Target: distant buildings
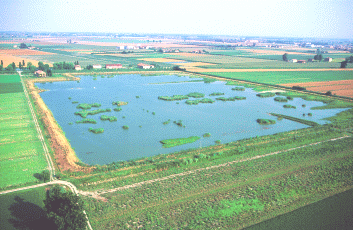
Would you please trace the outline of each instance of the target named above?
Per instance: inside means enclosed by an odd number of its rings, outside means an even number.
[[[306,60],[298,60],[297,63],[306,63]]]
[[[37,77],[46,77],[46,72],[45,72],[41,70],[38,70],[34,72],[34,75]]]
[[[81,66],[80,65],[76,65],[74,66],[75,70],[79,70],[77,71],[82,70]]]
[[[138,66],[138,68],[144,69],[148,69],[155,68],[153,67],[155,66],[142,63],[140,63],[136,66]]]
[[[103,66],[99,64],[95,64],[91,66],[94,68],[92,69],[101,69],[102,67]]]
[[[106,64],[105,68],[108,69],[117,69],[122,68],[122,64]]]

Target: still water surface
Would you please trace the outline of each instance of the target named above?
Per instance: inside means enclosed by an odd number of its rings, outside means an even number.
[[[273,125],[264,126],[257,123],[256,118],[277,119],[267,114],[271,112],[303,118],[302,114],[311,112],[313,116],[304,118],[323,124],[327,123],[323,118],[332,116],[345,109],[317,110],[310,110],[311,107],[323,105],[322,102],[306,101],[298,97],[287,103],[297,107],[297,109],[283,109],[284,103],[276,102],[271,98],[260,98],[255,95],[258,93],[248,88],[244,91],[235,91],[231,90],[234,86],[226,85],[221,81],[208,84],[201,82],[182,82],[196,79],[172,75],[160,76],[118,75],[112,78],[104,78],[98,77],[96,81],[90,76],[82,76],[80,83],[73,81],[48,83],[44,84],[38,82],[37,87],[49,90],[40,94],[44,101],[65,133],[77,155],[84,163],[93,164],[105,164],[115,161],[132,159],[179,151],[191,148],[195,148],[213,145],[217,139],[224,143],[247,138],[273,134],[286,131],[304,128],[309,126],[284,119]],[[81,103],[101,103],[101,109],[111,108],[112,112],[86,116],[96,120],[98,124],[76,124],[75,121],[83,119],[79,116],[73,114],[79,110],[71,101],[77,101]],[[186,105],[185,101],[168,101],[158,100],[158,96],[185,95],[192,92],[199,92],[205,94],[205,98],[211,98],[217,102],[211,104]],[[200,135],[201,139],[196,142],[170,148],[162,148],[161,140],[187,137]],[[216,101],[215,97],[232,97],[235,96],[245,96],[247,100],[235,101]],[[122,111],[118,112],[112,110],[117,106],[112,105],[112,101],[127,101],[128,105],[121,106]],[[103,121],[99,119],[101,115],[116,116],[119,120],[115,122]],[[94,134],[87,130],[91,128],[104,128],[104,134]],[[214,92],[224,92],[224,96],[207,96]],[[182,120],[185,128],[177,126],[173,121]],[[202,138],[203,133],[211,133],[212,137]],[[179,81],[182,83],[160,84],[152,84],[164,82],[175,82]],[[122,125],[129,125],[129,130],[123,130]],[[162,122],[172,120],[169,124],[163,126]],[[302,108],[302,104],[306,104],[306,108]],[[74,125],[69,125],[70,121]]]

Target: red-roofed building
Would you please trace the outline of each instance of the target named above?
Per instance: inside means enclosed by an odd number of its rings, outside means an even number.
[[[38,70],[34,72],[34,75],[37,77],[46,77],[46,72],[45,72],[41,70]]]
[[[122,68],[122,64],[106,64],[105,68],[108,69],[117,69]]]
[[[80,65],[76,65],[74,66],[75,70],[82,70],[81,66]]]
[[[138,68],[144,69],[148,69],[155,68],[153,67],[155,66],[142,63],[140,63],[136,66],[138,66]]]

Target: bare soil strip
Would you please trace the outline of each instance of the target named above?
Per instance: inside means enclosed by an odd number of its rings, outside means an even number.
[[[228,166],[232,164],[249,161],[278,154],[283,153],[302,148],[309,146],[317,145],[323,143],[331,141],[335,141],[341,139],[351,137],[349,136],[345,136],[337,138],[336,138],[310,144],[289,149],[256,156],[249,158],[238,160],[217,165],[198,169],[182,173],[172,175],[156,179],[141,182],[116,188],[107,190],[101,190],[94,192],[89,192],[77,190],[80,195],[91,196],[94,198],[98,199],[99,195],[105,194],[128,189],[144,185],[162,181],[181,176],[183,176],[195,173],[200,171],[212,169],[222,167]]]

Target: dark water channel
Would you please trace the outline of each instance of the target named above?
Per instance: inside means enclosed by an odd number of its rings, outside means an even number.
[[[311,107],[323,105],[322,102],[306,101],[298,97],[287,103],[274,102],[273,98],[260,98],[255,95],[258,93],[248,88],[244,91],[235,91],[230,89],[234,87],[220,81],[208,84],[201,82],[186,82],[166,84],[150,84],[152,83],[171,82],[196,80],[191,78],[170,75],[165,76],[118,75],[112,78],[98,78],[94,81],[92,76],[82,76],[80,83],[73,81],[48,83],[44,84],[38,82],[37,87],[49,90],[40,94],[42,98],[52,112],[58,123],[63,129],[77,155],[84,163],[93,164],[105,164],[113,161],[126,160],[174,152],[191,148],[195,148],[213,145],[217,139],[224,143],[246,138],[271,134],[308,127],[309,126],[284,119],[273,125],[263,126],[256,122],[257,118],[277,119],[267,113],[273,112],[303,118],[302,113],[313,113],[312,117],[307,116],[304,118],[323,124],[327,122],[323,118],[332,116],[345,109],[317,110],[310,110]],[[98,124],[76,124],[75,121],[82,120],[80,116],[74,115],[78,110],[72,100],[81,103],[101,103],[101,109],[112,108],[111,112],[86,116],[96,120]],[[168,101],[158,100],[158,96],[185,95],[192,92],[199,92],[205,94],[205,98],[211,98],[217,102],[211,104],[186,105],[185,101]],[[165,149],[159,141],[166,139],[182,138],[190,136],[201,136],[200,140],[192,143]],[[215,100],[216,97],[232,97],[235,96],[245,96],[246,100],[224,102]],[[118,112],[112,110],[118,106],[112,105],[112,101],[127,101],[128,105],[121,106],[122,111]],[[119,121],[112,122],[99,120],[101,115],[116,116]],[[87,130],[91,128],[104,128],[104,134],[94,134]],[[294,105],[298,109],[287,109],[283,108],[284,103]],[[224,92],[225,96],[207,96],[214,92]],[[182,120],[185,128],[177,126],[173,121]],[[211,137],[203,138],[203,133],[211,133]],[[121,129],[123,125],[129,125],[129,130]],[[161,123],[170,119],[170,123],[166,125]],[[301,104],[307,104],[304,109]]]

